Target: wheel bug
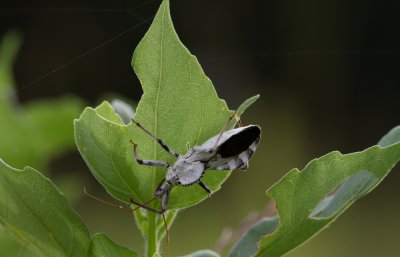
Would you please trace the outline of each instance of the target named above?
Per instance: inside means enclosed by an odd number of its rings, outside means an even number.
[[[210,197],[212,193],[206,184],[200,181],[206,170],[246,170],[248,166],[248,162],[254,153],[260,140],[261,132],[261,128],[257,125],[241,126],[240,119],[239,122],[240,127],[228,130],[227,129],[236,113],[229,118],[227,123],[219,134],[209,139],[201,145],[190,148],[186,154],[182,155],[175,152],[161,140],[146,129],[139,123],[132,119],[132,122],[141,129],[148,135],[159,143],[164,150],[177,159],[173,165],[163,161],[155,160],[144,160],[139,157],[138,152],[138,145],[131,140],[135,160],[142,165],[163,167],[167,168],[165,179],[162,180],[156,190],[152,199],[144,204],[137,202],[131,198],[129,202],[145,209],[162,215],[167,209],[168,202],[171,190],[175,185],[188,186],[196,183],[207,192]],[[148,203],[157,198],[161,199],[161,209],[159,210],[147,206]]]

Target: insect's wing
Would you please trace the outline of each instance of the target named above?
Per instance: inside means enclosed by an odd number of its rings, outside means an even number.
[[[259,142],[261,134],[261,130],[259,126],[253,125],[248,126],[228,131],[222,134],[220,142],[217,146],[217,150],[214,158],[210,159],[207,166],[207,169],[222,170],[230,170],[245,169],[247,168],[249,159],[251,158],[255,151]]]

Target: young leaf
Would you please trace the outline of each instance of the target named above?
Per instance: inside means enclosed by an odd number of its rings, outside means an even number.
[[[34,169],[27,167],[23,170],[18,170],[9,166],[0,159],[0,222],[6,230],[7,230],[31,250],[40,256],[57,257],[75,256],[77,257],[86,256],[90,245],[90,238],[86,227],[79,217],[71,208],[64,195],[55,187],[53,183]]]
[[[385,143],[388,147],[374,146],[363,151],[344,155],[336,151],[310,162],[301,172],[296,169],[292,170],[266,192],[275,200],[280,220],[277,230],[261,239],[259,243],[259,252],[254,256],[266,256],[271,257],[283,255],[313,236],[334,220],[357,199],[363,196],[377,186],[400,159],[400,143],[397,137],[388,136]]]
[[[236,113],[239,116],[241,116],[247,108],[251,106],[255,101],[257,101],[260,96],[259,94],[256,95],[246,100],[237,108]]]

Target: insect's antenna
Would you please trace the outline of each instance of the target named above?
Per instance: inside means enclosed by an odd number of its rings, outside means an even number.
[[[126,212],[132,212],[132,208],[128,207],[126,207],[112,203],[102,199],[90,194],[87,192],[85,186],[84,188],[84,192],[85,194],[93,199],[98,201],[109,206],[119,209]]]
[[[223,133],[226,131],[233,119],[233,117],[237,116],[238,118],[237,112],[236,114],[236,110],[233,115],[229,117],[231,118],[228,119],[228,121],[221,131],[214,145],[214,149],[218,144],[218,143],[221,138]]]
[[[166,214],[162,213],[162,216],[165,227],[166,233],[166,248],[167,256],[169,257],[169,236],[168,225],[166,221],[165,215]]]
[[[127,212],[133,212],[140,208],[143,208],[148,210],[149,207],[145,206],[157,198],[159,197],[155,196],[146,202],[142,204],[140,204],[135,201],[131,198],[130,202],[136,205],[138,206],[134,208],[129,208],[131,209]]]

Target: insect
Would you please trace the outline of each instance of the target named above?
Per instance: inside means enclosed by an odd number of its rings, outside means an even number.
[[[177,159],[173,165],[166,162],[157,160],[144,160],[139,157],[138,152],[138,145],[131,140],[135,160],[142,165],[164,167],[166,168],[166,177],[161,181],[154,194],[154,198],[146,203],[142,204],[130,198],[131,203],[158,214],[162,214],[167,210],[168,202],[171,190],[175,185],[188,186],[197,184],[207,192],[210,197],[212,192],[209,188],[201,179],[207,170],[246,170],[248,166],[248,162],[254,153],[261,137],[261,128],[257,125],[252,125],[244,126],[228,130],[229,125],[236,113],[229,118],[228,122],[219,134],[209,139],[201,145],[190,148],[187,153],[182,155],[175,152],[160,139],[147,130],[139,123],[132,119],[133,122],[148,135],[159,143],[164,150]],[[155,209],[145,205],[156,198],[159,198],[161,202],[161,209]]]

